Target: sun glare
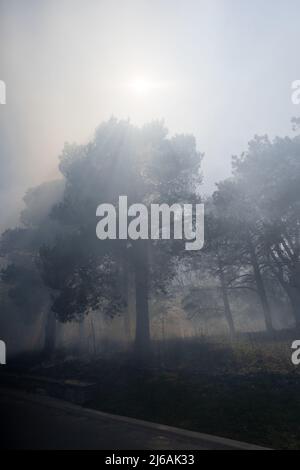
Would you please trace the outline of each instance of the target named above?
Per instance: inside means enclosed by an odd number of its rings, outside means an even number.
[[[130,82],[130,87],[131,89],[135,94],[143,96],[154,90],[161,88],[161,83],[154,81],[141,77],[137,77]]]

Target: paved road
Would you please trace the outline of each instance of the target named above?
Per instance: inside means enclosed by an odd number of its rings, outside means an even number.
[[[0,396],[1,449],[93,449],[116,450],[182,450],[205,449],[245,449],[254,447],[232,441],[191,432],[148,423],[141,421],[110,415],[87,409],[52,398],[27,394],[19,392],[1,389]]]

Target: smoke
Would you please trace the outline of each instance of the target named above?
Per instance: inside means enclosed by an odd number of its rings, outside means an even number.
[[[289,119],[298,112],[290,98],[290,85],[298,76],[300,58],[293,49],[299,38],[298,21],[300,6],[296,0],[291,0],[288,7],[283,0],[267,0],[263,5],[257,0],[246,5],[230,0],[226,3],[216,0],[191,0],[187,6],[181,2],[132,0],[126,3],[115,0],[42,0],[0,0],[0,78],[7,84],[7,104],[0,107],[0,212],[0,230],[16,223],[18,214],[22,206],[22,196],[27,188],[58,176],[58,157],[65,141],[86,142],[99,123],[113,115],[119,118],[129,118],[136,124],[140,125],[153,119],[164,118],[171,133],[186,132],[194,134],[207,155],[203,162],[205,191],[212,192],[215,183],[229,175],[231,155],[242,152],[253,134],[287,134],[290,129]],[[140,76],[168,84],[150,95],[134,94],[128,85]],[[284,61],[285,67],[279,65]]]

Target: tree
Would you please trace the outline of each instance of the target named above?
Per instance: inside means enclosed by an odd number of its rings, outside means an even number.
[[[0,246],[0,256],[5,259],[5,266],[1,272],[2,283],[8,286],[8,293],[9,297],[19,311],[23,321],[34,323],[43,313],[45,317],[45,329],[44,354],[51,355],[55,346],[55,318],[50,308],[51,304],[51,292],[46,289],[40,274],[36,261],[41,244],[52,240],[59,232],[59,225],[48,217],[53,205],[58,202],[63,192],[63,181],[53,181],[41,185],[28,191],[24,198],[25,208],[21,214],[19,227],[4,232],[1,237]]]
[[[97,129],[93,140],[85,145],[66,145],[60,159],[60,169],[65,179],[65,189],[63,201],[55,207],[52,216],[67,227],[67,236],[50,246],[43,248],[40,253],[40,261],[46,283],[57,291],[56,299],[52,308],[61,321],[70,320],[79,315],[86,315],[91,310],[101,310],[113,316],[124,308],[129,287],[124,289],[124,282],[129,282],[132,277],[124,274],[133,273],[135,288],[136,312],[136,326],[135,343],[137,352],[141,356],[148,353],[150,346],[150,328],[148,300],[153,289],[163,290],[165,285],[172,276],[175,258],[182,255],[184,245],[181,241],[151,240],[96,240],[95,229],[97,220],[95,216],[98,204],[109,203],[115,206],[118,214],[122,213],[122,208],[118,206],[119,196],[127,196],[129,205],[139,203],[149,207],[151,203],[166,203],[170,205],[174,203],[199,202],[197,190],[201,181],[201,176],[199,171],[202,155],[196,151],[195,139],[191,136],[177,135],[168,139],[167,131],[162,124],[157,122],[138,128],[133,126],[127,121],[118,121],[112,118]]]
[[[235,177],[243,187],[250,205],[256,208],[257,215],[256,222],[257,243],[260,247],[260,255],[264,269],[269,271],[277,280],[285,291],[291,303],[296,323],[300,327],[300,198],[299,194],[300,180],[300,135],[293,138],[276,138],[272,143],[267,136],[257,137],[250,142],[248,151],[240,157],[234,159]]]
[[[221,230],[221,243],[226,251],[225,262],[221,260],[222,271],[226,265],[235,267],[233,276],[231,282],[231,288],[253,288],[253,283],[260,299],[267,331],[273,331],[270,307],[263,278],[262,268],[259,261],[259,239],[257,231],[257,223],[258,214],[255,205],[251,205],[244,186],[240,182],[234,179],[230,179],[218,184],[218,189],[213,196],[214,202],[217,212],[217,218],[219,225],[219,233]]]

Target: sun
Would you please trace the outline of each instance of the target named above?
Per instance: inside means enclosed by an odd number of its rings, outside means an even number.
[[[159,82],[155,81],[142,77],[135,77],[130,83],[130,87],[133,93],[137,95],[144,96],[157,89],[161,87],[161,85]]]

